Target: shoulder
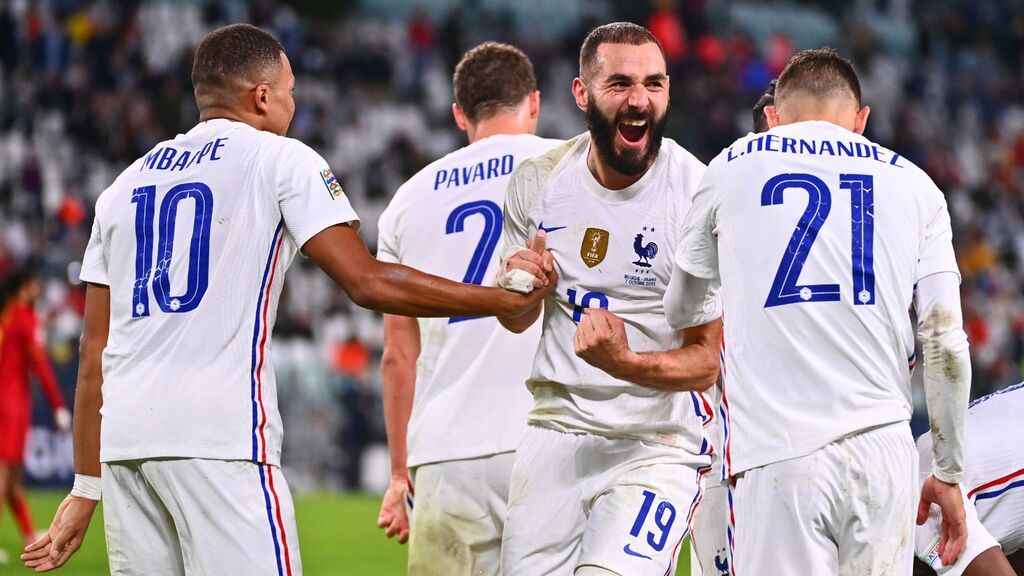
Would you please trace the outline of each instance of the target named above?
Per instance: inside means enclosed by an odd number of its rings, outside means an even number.
[[[285,164],[297,161],[303,161],[319,163],[326,163],[322,156],[312,148],[299,140],[285,136],[281,136],[268,132],[254,130],[251,135],[257,158],[272,164]]]
[[[540,154],[522,162],[515,170],[512,177],[517,186],[526,186],[540,188],[552,176],[557,173],[567,164],[566,160],[585,153],[589,146],[590,138],[588,132],[560,143]]]

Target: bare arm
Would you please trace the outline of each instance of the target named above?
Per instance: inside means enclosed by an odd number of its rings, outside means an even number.
[[[1016,576],[1016,573],[1000,548],[997,546],[984,551],[973,560],[963,572],[963,576]]]
[[[378,520],[378,527],[383,528],[389,538],[397,536],[399,543],[406,543],[409,535],[409,524],[404,501],[409,485],[409,472],[407,466],[407,433],[415,390],[417,360],[420,352],[420,338],[418,321],[414,318],[385,314],[384,319],[384,349],[381,368],[384,412],[391,463],[391,484],[384,496]]]
[[[684,329],[682,333],[682,345],[677,349],[661,352],[635,352],[630,348],[626,335],[624,322],[617,315],[602,309],[587,309],[578,327],[575,338],[576,354],[592,365],[603,370],[614,377],[646,387],[666,391],[704,391],[716,382],[720,367],[719,353],[722,327],[721,321],[717,319],[702,325]]]
[[[97,477],[101,476],[100,455],[100,435],[102,395],[102,355],[109,334],[110,295],[108,286],[90,284],[87,288],[83,332],[80,344],[79,372],[75,398],[74,449],[75,471],[77,475]],[[60,505],[46,534],[28,547],[21,557],[27,567],[40,573],[62,567],[81,546],[98,501],[69,494]]]
[[[102,403],[102,353],[107,344],[109,329],[110,305],[110,294],[108,286],[90,285],[87,288],[83,332],[80,343],[80,357],[74,411],[74,456],[76,473],[91,476],[100,476],[100,431],[101,421],[100,410]]]
[[[500,288],[478,286],[456,282],[421,272],[403,265],[381,262],[371,256],[355,230],[347,225],[336,225],[319,232],[303,246],[303,252],[344,289],[357,305],[385,313],[421,317],[478,316],[497,316],[516,317],[535,307],[553,286],[553,282],[526,295],[513,293]]]

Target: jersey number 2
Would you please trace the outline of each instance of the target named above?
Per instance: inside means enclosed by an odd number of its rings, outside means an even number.
[[[797,281],[819,231],[829,214],[831,207],[831,194],[827,185],[819,178],[810,174],[786,173],[771,178],[764,186],[761,197],[761,206],[778,205],[783,203],[783,192],[790,188],[799,188],[808,192],[808,205],[800,219],[784,254],[765,304],[765,308],[807,302],[840,301],[839,284],[798,285]],[[852,270],[855,305],[873,305],[875,301],[875,280],[873,266],[873,235],[874,221],[873,176],[860,174],[840,174],[840,188],[851,190]]]
[[[149,288],[151,279],[156,302],[164,313],[183,313],[196,309],[208,288],[210,240],[213,198],[210,188],[203,183],[193,182],[176,185],[170,189],[161,202],[158,225],[160,234],[155,238],[154,231],[156,186],[137,187],[132,193],[131,202],[136,204],[135,230],[136,244],[136,278],[134,283],[132,317],[137,318],[148,317],[150,313]],[[191,198],[195,204],[194,218],[188,257],[188,272],[186,288],[183,294],[172,296],[170,274],[178,208],[181,202]],[[157,240],[157,259],[155,272],[153,268],[153,247]]]
[[[464,231],[465,221],[469,216],[480,215],[484,220],[484,230],[472,256],[462,282],[479,285],[483,282],[486,271],[491,261],[495,249],[499,239],[503,222],[503,215],[500,207],[494,202],[487,200],[482,200],[460,204],[450,214],[446,223],[446,234],[460,233]],[[451,317],[449,324],[474,319],[473,317]]]

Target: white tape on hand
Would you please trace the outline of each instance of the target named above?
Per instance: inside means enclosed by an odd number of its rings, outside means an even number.
[[[529,249],[522,246],[511,246],[502,257],[500,261],[499,272],[497,281],[499,286],[507,290],[528,295],[533,289],[534,276],[526,271],[518,269],[507,270],[508,261],[518,253]]]

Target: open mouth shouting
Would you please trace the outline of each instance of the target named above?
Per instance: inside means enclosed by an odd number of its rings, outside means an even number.
[[[617,131],[621,145],[628,149],[640,151],[646,147],[650,123],[647,118],[642,118],[638,119],[626,119],[617,123]]]

